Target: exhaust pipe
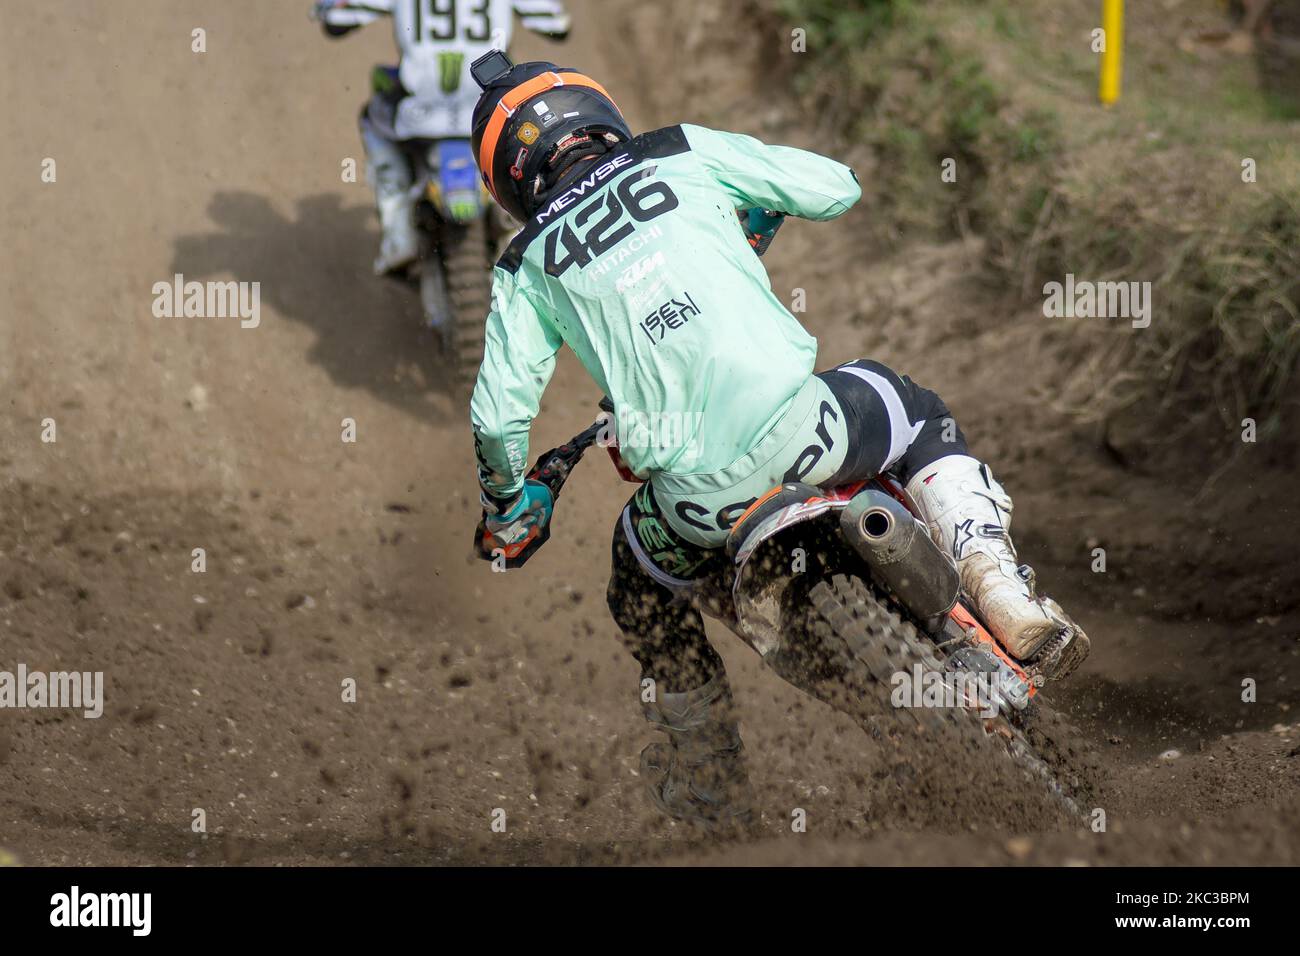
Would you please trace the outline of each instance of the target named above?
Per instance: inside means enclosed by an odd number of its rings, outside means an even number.
[[[956,605],[960,590],[960,579],[954,564],[931,538],[927,528],[912,515],[902,503],[879,489],[869,488],[854,496],[841,513],[841,530],[848,542],[868,565],[877,581],[896,596],[919,619],[927,622],[946,614]]]

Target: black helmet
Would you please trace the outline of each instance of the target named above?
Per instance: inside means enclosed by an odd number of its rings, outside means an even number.
[[[542,199],[579,160],[601,155],[632,136],[614,101],[600,84],[576,71],[545,62],[531,62],[510,66],[503,54],[493,52],[474,64],[475,68],[490,55],[505,71],[479,80],[484,89],[473,114],[473,147],[484,183],[498,203],[518,221],[526,221],[542,206]]]

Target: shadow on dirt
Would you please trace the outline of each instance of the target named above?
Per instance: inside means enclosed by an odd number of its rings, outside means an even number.
[[[457,409],[447,412],[444,367],[431,340],[420,329],[417,293],[398,282],[373,277],[369,266],[378,242],[372,209],[362,205],[342,207],[338,196],[323,194],[298,200],[293,216],[285,217],[263,196],[246,192],[221,192],[214,197],[207,212],[218,225],[215,232],[180,236],[175,241],[171,270],[195,281],[232,274],[242,280],[261,282],[261,303],[287,319],[305,324],[316,333],[316,341],[305,357],[322,367],[339,387],[366,389],[380,399],[418,417],[435,420],[464,415]]]

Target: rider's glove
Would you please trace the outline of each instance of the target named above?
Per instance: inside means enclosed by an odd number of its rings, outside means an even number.
[[[747,239],[757,255],[763,256],[786,216],[779,212],[757,208],[750,209],[737,211],[742,227]]]
[[[311,9],[308,17],[313,21],[323,21],[328,10],[341,4],[342,0],[316,0]]]
[[[486,495],[480,496],[484,509],[483,519],[486,529],[493,538],[503,546],[508,546],[523,540],[535,532],[539,532],[549,524],[554,508],[554,499],[548,487],[540,482],[527,479],[518,497],[503,510],[498,511]]]

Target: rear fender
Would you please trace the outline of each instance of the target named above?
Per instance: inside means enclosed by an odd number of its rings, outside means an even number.
[[[765,658],[781,645],[781,599],[794,574],[781,571],[790,564],[785,557],[773,562],[755,560],[765,544],[792,528],[818,519],[827,514],[843,509],[852,495],[848,488],[826,492],[805,483],[786,483],[770,490],[746,510],[731,528],[726,544],[726,550],[734,565],[732,595],[741,635]],[[851,487],[855,492],[860,485]]]

